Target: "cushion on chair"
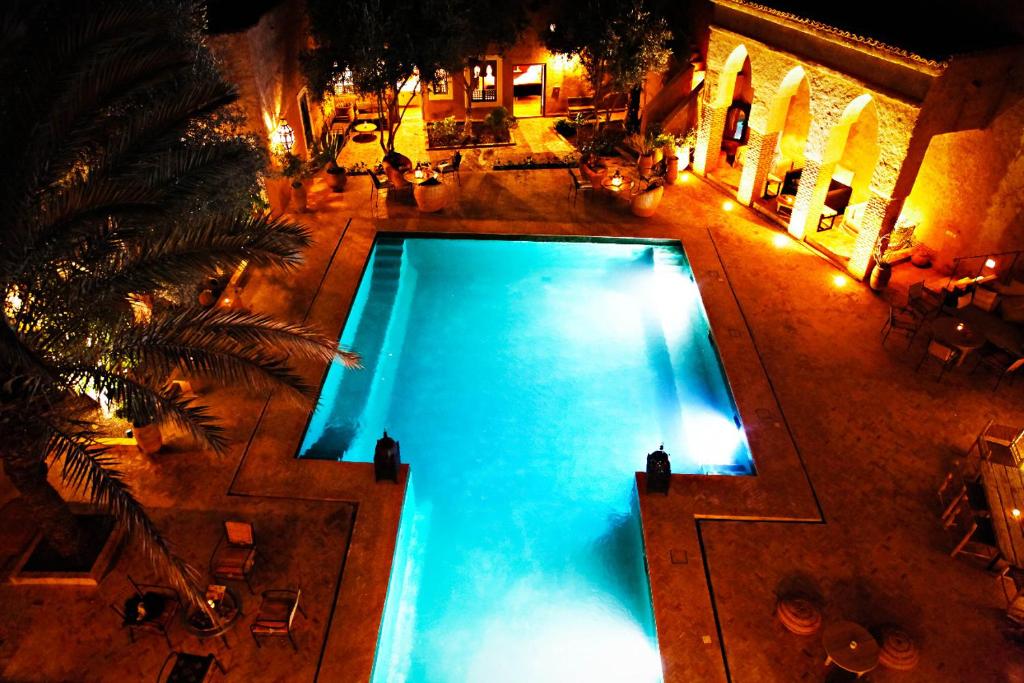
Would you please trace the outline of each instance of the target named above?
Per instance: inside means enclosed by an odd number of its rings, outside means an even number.
[[[294,600],[276,599],[266,599],[261,606],[257,619],[257,623],[286,623],[290,617],[294,604]]]
[[[179,653],[166,681],[168,683],[202,683],[206,680],[213,663],[213,655],[197,655],[185,653]]]
[[[239,545],[250,546],[254,544],[254,539],[253,526],[247,522],[225,521],[224,526],[228,542],[233,545]]]
[[[251,568],[255,558],[255,549],[230,546],[226,546],[219,550],[213,564],[214,574],[221,575],[241,576]]]

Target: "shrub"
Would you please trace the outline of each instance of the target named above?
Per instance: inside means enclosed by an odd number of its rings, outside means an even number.
[[[554,130],[561,135],[565,137],[572,137],[576,135],[577,131],[577,124],[574,122],[563,118],[557,120],[554,125]]]
[[[491,110],[484,119],[484,124],[490,128],[494,133],[497,136],[505,132],[514,125],[515,120],[504,106],[500,106]]]

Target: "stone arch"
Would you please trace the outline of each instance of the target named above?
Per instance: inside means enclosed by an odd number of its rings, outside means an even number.
[[[789,229],[790,233],[800,238],[817,228],[827,202],[842,214],[848,207],[868,202],[871,195],[871,181],[880,156],[878,112],[874,98],[869,93],[863,93],[849,102],[827,135],[819,161],[808,158],[801,176]],[[844,192],[844,186],[850,189],[841,201],[836,197]]]
[[[811,104],[810,83],[803,66],[796,65],[784,76],[768,104],[763,133],[751,132],[750,142],[737,195],[738,200],[746,204],[751,204],[763,195],[766,181],[769,174],[782,178],[787,171],[802,168],[811,122]]]
[[[706,174],[717,166],[728,117],[735,119],[730,121],[730,132],[741,131],[744,142],[749,134],[749,118],[753,97],[752,68],[747,48],[742,43],[734,48],[718,72],[713,93],[708,104],[705,108],[700,124],[693,168],[700,174]],[[731,111],[736,100],[746,104],[745,110],[741,112]]]

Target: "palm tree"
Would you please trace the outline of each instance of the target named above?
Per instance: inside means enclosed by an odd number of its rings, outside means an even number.
[[[83,494],[112,515],[140,542],[157,569],[190,598],[201,602],[190,568],[173,553],[132,492],[113,453],[101,444],[95,399],[115,405],[132,422],[171,422],[191,435],[199,445],[220,453],[228,443],[207,407],[173,394],[166,381],[174,371],[263,392],[282,387],[300,397],[312,393],[289,363],[311,358],[323,362],[338,354],[349,367],[358,365],[358,357],[310,329],[256,314],[202,308],[181,292],[215,272],[231,272],[245,259],[253,267],[295,268],[311,237],[302,227],[255,212],[252,203],[262,156],[253,140],[236,132],[235,90],[220,78],[201,38],[202,12],[189,1],[159,0],[92,3],[55,1],[6,4],[0,12],[0,69],[8,79],[0,92],[3,150],[0,160],[0,294],[4,298],[0,340],[0,462],[53,548],[68,558],[82,554],[83,535],[64,499],[47,476],[51,469],[66,490]],[[153,298],[151,314],[138,321],[130,301]]]

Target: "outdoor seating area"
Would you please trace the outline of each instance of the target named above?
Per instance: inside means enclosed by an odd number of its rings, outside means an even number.
[[[992,324],[991,315],[973,306],[974,290],[965,294],[950,289],[947,297],[927,287],[925,280],[909,285],[905,302],[900,305],[890,305],[888,315],[881,328],[882,346],[894,333],[907,339],[907,350],[911,348],[916,338],[922,337],[927,340],[916,365],[917,370],[933,367],[936,379],[941,380],[947,372],[967,366],[969,375],[987,375],[993,378],[991,388],[994,392],[1002,385],[1011,385],[1018,374],[1024,371],[1024,340],[1004,325]]]
[[[950,538],[950,555],[978,559],[989,572],[996,571],[1007,599],[1007,617],[1019,623],[1024,623],[1021,614],[1021,588],[1017,585],[1024,567],[1024,526],[1021,507],[1024,503],[1024,427],[1001,425],[990,421],[981,431],[970,448],[946,476],[938,490],[940,519]]]

